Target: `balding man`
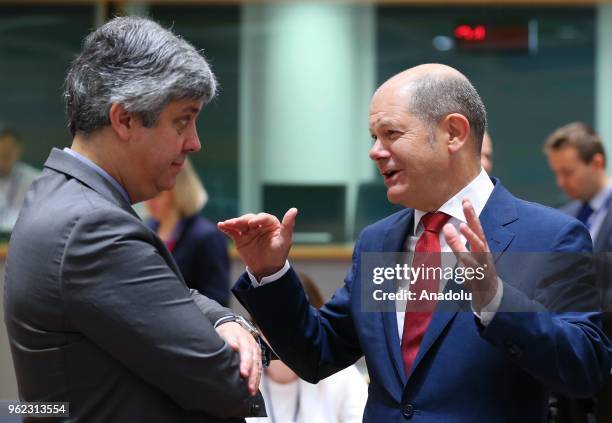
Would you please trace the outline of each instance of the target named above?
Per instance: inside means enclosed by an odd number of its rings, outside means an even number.
[[[287,261],[297,211],[290,208],[281,222],[269,214],[247,215],[220,223],[219,227],[235,240],[239,252],[249,268],[233,291],[252,314],[283,361],[307,381],[316,382],[365,356],[371,380],[364,422],[545,422],[549,389],[559,389],[571,396],[593,394],[601,385],[610,369],[610,343],[600,329],[600,312],[575,311],[597,309],[597,298],[590,286],[589,261],[570,256],[544,267],[536,255],[523,254],[520,263],[514,253],[563,253],[591,251],[591,243],[586,228],[565,214],[513,197],[497,179],[490,179],[480,166],[480,148],[486,125],[486,112],[478,93],[467,79],[455,69],[433,63],[412,68],[389,79],[373,94],[368,121],[373,142],[369,155],[383,175],[389,201],[407,208],[367,227],[358,238],[344,286],[318,311],[309,307],[297,277]],[[389,302],[377,309],[371,305],[382,294],[405,294],[406,290],[395,290],[395,280],[405,278],[394,270],[403,263],[388,261],[394,252],[407,252],[406,261],[415,269],[481,270],[483,277],[472,277],[459,287],[460,278],[415,276],[404,297],[386,295]],[[454,252],[462,267],[446,265]],[[430,296],[432,287],[444,290],[443,295]],[[463,298],[445,299],[448,292]],[[579,293],[581,301],[567,302]],[[386,282],[377,269],[384,269]],[[451,253],[441,257],[435,252]]]

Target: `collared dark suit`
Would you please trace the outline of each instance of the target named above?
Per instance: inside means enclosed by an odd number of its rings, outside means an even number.
[[[598,299],[586,294],[592,283],[591,269],[582,262],[571,263],[570,271],[553,278],[535,274],[534,256],[526,255],[523,262],[517,262],[511,253],[552,252],[588,252],[592,247],[585,228],[576,221],[554,210],[517,199],[504,189],[497,180],[495,187],[480,217],[490,247],[495,257],[498,271],[505,283],[500,310],[485,329],[464,304],[448,305],[444,311],[435,311],[408,379],[403,369],[396,312],[365,311],[362,299],[363,290],[369,291],[372,277],[361,273],[364,252],[401,252],[413,221],[413,210],[401,211],[366,228],[356,242],[352,265],[345,280],[345,284],[319,312],[309,306],[295,273],[291,270],[280,280],[255,288],[245,274],[234,288],[234,293],[254,317],[279,356],[305,380],[315,382],[365,356],[371,381],[364,422],[402,422],[406,421],[443,423],[504,422],[545,422],[549,390],[559,390],[569,395],[590,395],[600,387],[610,367],[611,357],[610,343],[600,330],[600,312],[548,312],[546,308],[567,309],[566,298],[580,297],[580,308],[597,310]],[[528,312],[508,312],[503,310],[523,310]]]
[[[607,201],[605,205],[605,215],[598,232],[593,242],[593,251],[596,259],[599,282],[602,293],[602,306],[604,311],[603,326],[608,337],[612,337],[612,218],[612,202]],[[558,415],[557,423],[578,423],[587,422],[587,413],[592,413],[596,409],[595,414],[598,422],[612,421],[612,377],[609,377],[604,388],[596,397],[596,405],[591,399],[579,400],[574,400],[562,397],[557,399]],[[559,209],[571,216],[577,216],[582,206],[582,201],[572,201]]]
[[[70,403],[70,422],[193,422],[244,421],[240,417],[265,413],[261,396],[249,397],[245,381],[239,376],[239,357],[217,334],[212,325],[216,320],[233,312],[187,288],[170,254],[156,234],[144,225],[114,186],[88,166],[65,152],[53,148],[41,177],[32,185],[10,241],[6,267],[5,318],[17,377],[20,399],[24,401],[61,401]]]

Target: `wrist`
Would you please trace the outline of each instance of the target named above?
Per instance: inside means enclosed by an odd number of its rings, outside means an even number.
[[[265,276],[266,277],[273,275],[277,273],[283,269],[285,263],[283,261],[283,263],[277,266],[269,267],[260,269],[256,269],[249,266],[249,269],[258,282],[262,280]]]

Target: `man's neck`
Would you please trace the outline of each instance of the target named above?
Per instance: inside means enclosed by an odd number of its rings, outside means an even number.
[[[113,151],[110,148],[104,149],[98,147],[104,142],[111,142],[106,140],[101,140],[98,138],[104,138],[101,133],[96,133],[94,134],[90,134],[85,137],[80,134],[75,135],[72,144],[70,148],[77,153],[87,158],[106,172],[120,184],[124,186],[121,176],[117,171],[116,162],[112,157],[108,157],[107,151]]]
[[[437,210],[478,177],[480,173],[480,166],[476,169],[467,169],[460,173],[449,173],[449,175],[456,175],[448,178],[449,183],[444,191],[444,195],[441,195],[433,205],[426,210],[422,211],[435,211]]]

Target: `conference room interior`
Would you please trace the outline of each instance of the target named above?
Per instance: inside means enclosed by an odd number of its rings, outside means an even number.
[[[367,117],[370,98],[377,86],[396,73],[421,63],[444,63],[459,69],[474,83],[488,110],[488,129],[494,144],[494,175],[516,196],[557,208],[567,201],[547,163],[541,147],[549,132],[571,121],[583,121],[596,128],[610,152],[612,143],[612,85],[612,5],[589,0],[475,1],[288,1],[108,1],[104,0],[58,1],[0,1],[0,123],[9,125],[24,138],[22,161],[41,169],[51,148],[70,146],[61,92],[66,69],[80,49],[85,35],[115,15],[145,15],[172,29],[202,51],[211,64],[221,86],[219,96],[201,112],[197,125],[203,149],[191,159],[210,196],[202,214],[215,222],[248,212],[265,211],[280,216],[291,206],[300,209],[290,261],[298,269],[312,276],[328,299],[343,282],[356,237],[365,226],[400,209],[387,201],[385,185],[367,153],[371,145]],[[18,394],[4,323],[0,327],[0,399],[16,399]],[[5,232],[0,240],[0,289],[4,282],[4,263],[10,234]],[[244,265],[230,244],[232,281],[244,271]],[[234,299],[231,307],[244,311]]]

